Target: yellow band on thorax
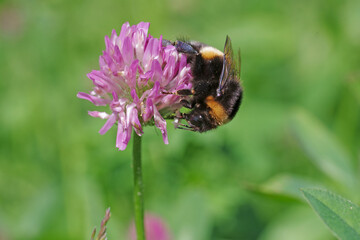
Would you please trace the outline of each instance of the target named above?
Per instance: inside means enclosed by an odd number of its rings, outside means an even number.
[[[208,46],[204,47],[200,50],[200,52],[201,56],[206,60],[210,60],[214,58],[219,56],[222,57],[223,57],[223,53],[219,50],[215,48]]]

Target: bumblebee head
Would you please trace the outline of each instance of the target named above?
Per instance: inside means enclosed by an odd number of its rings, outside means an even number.
[[[200,112],[195,112],[192,114],[188,115],[188,118],[187,119],[190,124],[196,127],[201,127],[204,122],[204,118]]]
[[[189,125],[194,130],[199,132],[203,132],[208,130],[212,128],[213,124],[214,124],[211,118],[211,117],[207,111],[198,109],[195,109],[195,110],[185,116],[185,118]]]

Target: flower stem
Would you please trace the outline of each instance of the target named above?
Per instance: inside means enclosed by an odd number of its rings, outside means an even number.
[[[145,240],[144,223],[144,211],[143,188],[142,174],[141,159],[141,137],[136,134],[134,130],[133,132],[133,163],[134,185],[134,197],[135,217],[135,221],[137,240]]]

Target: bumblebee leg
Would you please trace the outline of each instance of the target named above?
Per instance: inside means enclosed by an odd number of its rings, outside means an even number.
[[[194,129],[189,127],[190,128],[180,126],[176,127],[179,129],[191,131],[195,132],[195,130]]]
[[[183,90],[179,90],[174,92],[170,92],[163,90],[162,89],[162,94],[168,94],[182,96],[188,96],[193,95],[193,90],[187,89],[181,89]]]
[[[197,52],[190,44],[177,40],[175,43],[175,48],[176,46],[177,51],[188,54],[198,54],[198,50]]]
[[[183,130],[194,131],[194,132],[196,131],[195,126],[193,126],[189,121],[188,123],[187,118],[188,114],[182,113],[179,112],[175,119],[174,124],[175,128],[181,129]],[[185,120],[187,124],[186,124],[179,122],[183,119]]]
[[[178,90],[176,93],[179,95],[184,96],[188,96],[193,95],[193,90],[187,89],[181,89],[183,90]]]
[[[178,124],[178,126],[176,128],[184,130],[193,131],[195,131],[194,128],[188,125],[184,124]]]
[[[166,90],[162,90],[161,93],[164,94],[170,95],[171,94],[172,95],[176,93],[165,91]]]
[[[180,102],[185,108],[192,109],[194,106],[194,104],[184,99],[183,98]]]
[[[175,114],[170,114],[162,117],[166,120],[175,120],[173,119],[177,118]]]
[[[185,119],[185,114],[178,111],[176,114],[176,115],[175,119],[179,120],[180,119]]]

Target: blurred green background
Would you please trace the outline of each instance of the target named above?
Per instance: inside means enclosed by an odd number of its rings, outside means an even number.
[[[109,239],[127,239],[129,225],[133,215],[132,196],[131,143],[123,153],[115,148],[115,128],[103,136],[97,133],[105,121],[87,116],[87,111],[97,109],[89,102],[76,98],[77,91],[89,91],[92,85],[85,75],[93,69],[98,69],[98,57],[105,47],[104,36],[110,34],[112,29],[120,30],[122,24],[128,20],[132,25],[144,20],[151,22],[150,35],[172,39],[183,35],[222,49],[227,33],[231,38],[235,49],[242,48],[242,79],[245,90],[245,98],[238,114],[232,122],[212,132],[200,134],[177,130],[168,122],[170,145],[164,145],[158,130],[150,127],[145,130],[143,152],[146,210],[164,219],[175,240],[288,239],[327,240],[334,237],[303,199],[298,187],[309,186],[323,186],[359,203],[360,115],[360,1],[354,0],[293,1],[277,0],[238,1],[194,0],[119,1],[1,0],[0,5],[0,142],[0,239],[89,239],[94,226],[99,225],[107,206],[111,207],[112,217],[108,225]]]

